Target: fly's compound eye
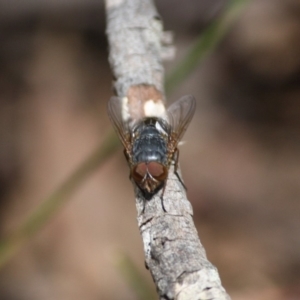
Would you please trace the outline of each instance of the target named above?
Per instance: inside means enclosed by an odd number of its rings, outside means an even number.
[[[160,182],[165,180],[167,178],[168,172],[166,167],[159,163],[155,162],[151,162],[147,165],[149,174],[158,181]]]
[[[141,182],[147,173],[147,167],[146,163],[139,163],[139,164],[135,166],[133,170],[131,176],[132,174],[133,179],[137,182]]]

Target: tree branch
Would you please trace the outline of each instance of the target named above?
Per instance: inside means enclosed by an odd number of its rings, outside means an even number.
[[[210,299],[215,300],[230,299],[222,286],[217,270],[207,259],[204,248],[201,244],[192,219],[193,211],[190,203],[187,199],[185,191],[175,174],[173,165],[170,170],[164,197],[165,213],[163,209],[159,192],[149,201],[144,199],[139,189],[134,184],[138,217],[138,223],[143,240],[146,265],[149,269],[156,284],[160,299]],[[122,101],[126,101],[129,105],[129,113],[131,117],[136,118],[143,117],[145,104],[150,103],[159,108],[165,100],[163,84],[164,72],[162,64],[163,51],[162,42],[163,32],[162,23],[153,3],[151,0],[106,0],[107,24],[107,33],[110,49],[109,59],[115,78],[114,87],[116,93]]]

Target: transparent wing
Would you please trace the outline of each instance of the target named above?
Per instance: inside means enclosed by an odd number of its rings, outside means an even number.
[[[113,125],[124,147],[127,148],[130,141],[131,136],[130,132],[129,123],[128,121],[123,121],[122,114],[122,103],[120,98],[114,96],[109,100],[108,105],[108,114]]]
[[[181,98],[170,106],[167,110],[167,116],[169,124],[170,124],[173,135],[173,137],[175,136],[177,143],[180,141],[184,134],[194,114],[196,106],[196,102],[194,97],[191,95],[186,95]]]

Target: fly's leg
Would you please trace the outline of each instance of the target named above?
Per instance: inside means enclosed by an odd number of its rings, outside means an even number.
[[[140,196],[138,193],[138,198],[142,200],[143,204],[142,214],[144,214],[146,206],[145,192],[137,185],[138,188],[140,192]]]
[[[164,185],[162,191],[160,199],[161,197],[161,204],[164,212],[167,212],[165,208],[163,198],[167,183],[167,178],[164,183]]]
[[[179,155],[179,151],[176,147],[173,158],[174,164],[174,172],[179,181],[182,185],[187,192],[187,188],[183,182],[178,172],[177,171],[178,167]],[[165,180],[161,195],[161,201],[162,207],[164,212],[168,212],[167,211],[165,208],[163,198],[167,183],[167,178],[166,181]]]
[[[141,200],[143,201],[143,205],[142,214],[144,214],[146,205],[146,203],[145,199]]]
[[[177,171],[178,167],[179,155],[179,151],[176,147],[174,154],[174,172],[176,176],[186,191],[187,191],[187,188],[183,182],[178,172]]]

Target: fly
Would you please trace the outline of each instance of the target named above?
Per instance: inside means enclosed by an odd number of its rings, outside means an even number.
[[[163,210],[166,211],[163,204],[163,195],[166,185],[170,165],[174,160],[174,171],[180,182],[184,185],[177,171],[179,154],[178,145],[184,134],[194,114],[196,104],[195,99],[192,95],[188,95],[181,98],[167,109],[164,117],[146,117],[139,120],[128,120],[124,121],[122,117],[122,109],[121,100],[117,97],[112,97],[108,104],[108,113],[112,123],[124,147],[124,153],[130,168],[130,177],[137,185],[144,195],[145,199],[150,200],[162,187],[163,189],[161,198]]]

